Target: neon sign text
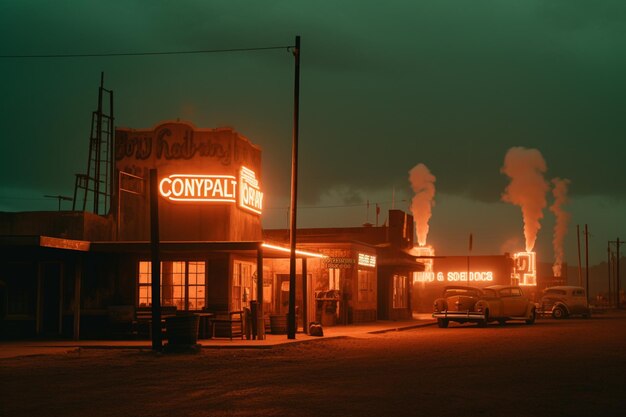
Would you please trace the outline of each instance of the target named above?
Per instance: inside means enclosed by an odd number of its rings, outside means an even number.
[[[520,286],[528,286],[537,285],[536,262],[536,256],[535,252],[518,252],[513,255],[515,265],[514,269],[513,278],[518,280]]]
[[[459,272],[454,271],[450,272],[419,272],[415,274],[415,282],[469,282],[491,282],[495,279],[492,271],[481,271],[469,272],[469,281],[468,279],[468,271]]]
[[[258,214],[262,214],[263,198],[263,193],[260,191],[259,182],[256,178],[255,172],[247,168],[242,166],[240,173],[240,178],[239,182],[240,186],[240,192],[239,206],[244,209],[251,211]]]
[[[219,202],[225,202],[234,203],[236,198],[236,189],[237,183],[234,176],[222,175],[196,175],[174,174],[162,179],[159,184],[159,191],[162,196],[172,201]]]
[[[376,265],[376,257],[377,256],[360,253],[358,255],[358,264],[362,266],[373,267],[377,266]]]

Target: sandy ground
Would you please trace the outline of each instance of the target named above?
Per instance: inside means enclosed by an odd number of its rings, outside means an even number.
[[[0,416],[381,416],[626,416],[626,316],[606,317],[583,320],[540,320],[533,327],[523,324],[493,325],[483,329],[470,325],[441,329],[433,327],[359,337],[319,340],[258,350],[226,350],[206,349],[197,354],[156,354],[149,351],[70,349],[62,354],[0,359]]]

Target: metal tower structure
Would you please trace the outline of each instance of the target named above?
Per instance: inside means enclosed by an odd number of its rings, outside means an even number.
[[[92,204],[91,211],[96,214],[105,215],[109,213],[111,206],[113,179],[113,145],[114,123],[113,100],[113,91],[104,88],[104,75],[102,71],[98,97],[98,105],[97,110],[92,112],[89,146],[89,154],[86,174],[76,174],[73,205],[73,210],[77,210],[77,206],[82,203],[82,207],[79,206],[78,210],[86,211],[88,199]]]

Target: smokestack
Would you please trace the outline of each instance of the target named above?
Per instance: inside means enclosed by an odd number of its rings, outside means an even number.
[[[564,256],[563,244],[565,235],[566,235],[570,218],[570,214],[561,207],[568,202],[567,196],[568,186],[570,182],[568,179],[552,178],[553,188],[552,193],[554,197],[554,203],[549,207],[555,216],[555,222],[553,240],[553,248],[555,257],[555,261],[553,267],[553,274],[556,278],[561,276],[561,269]]]
[[[409,179],[412,188],[415,194],[411,203],[411,211],[414,217],[417,237],[419,246],[425,246],[429,229],[429,220],[431,216],[434,203],[435,188],[434,184],[436,178],[424,164],[420,163],[414,167],[409,172]]]
[[[543,210],[547,204],[545,195],[549,187],[542,174],[547,170],[546,163],[540,152],[535,149],[528,149],[521,147],[513,147],[507,152],[501,172],[509,176],[511,180],[502,196],[502,200],[521,207],[524,224],[524,233],[526,244],[526,252],[531,252],[534,247],[538,232],[541,227],[540,221],[543,217]]]

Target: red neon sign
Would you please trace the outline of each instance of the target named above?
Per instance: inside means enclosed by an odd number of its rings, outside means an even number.
[[[239,206],[244,209],[251,211],[257,214],[262,214],[263,194],[260,190],[259,186],[259,182],[256,178],[255,172],[247,168],[242,166],[240,172],[240,181],[239,179],[240,191]]]
[[[159,186],[159,191],[162,196],[172,201],[197,202],[223,202],[234,203],[236,196],[236,187],[237,183],[234,176],[222,175],[196,175],[174,174],[161,180]]]
[[[257,214],[262,214],[263,200],[263,193],[260,188],[255,172],[245,167],[241,167],[239,181],[235,176],[229,175],[173,174],[161,179],[159,183],[159,191],[161,196],[171,201],[180,202],[238,203],[239,207]]]

